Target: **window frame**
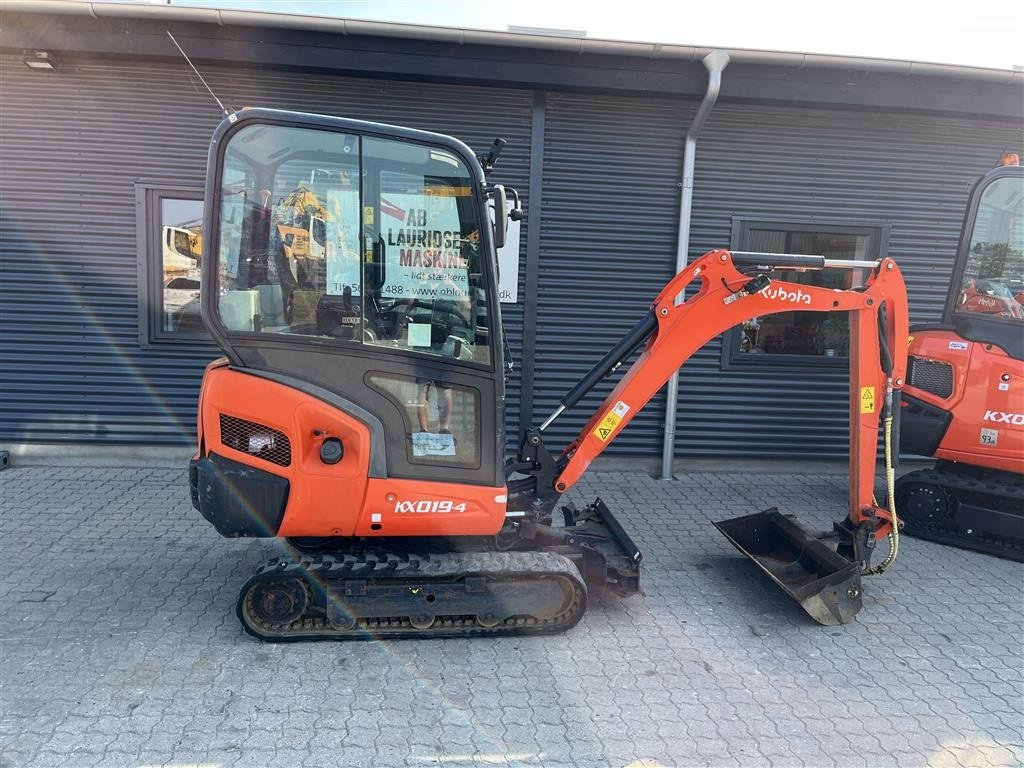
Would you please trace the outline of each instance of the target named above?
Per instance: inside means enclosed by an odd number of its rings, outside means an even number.
[[[137,275],[138,341],[140,347],[160,346],[171,343],[209,346],[213,340],[208,331],[163,331],[163,293],[162,288],[163,264],[161,204],[164,199],[193,200],[204,203],[203,215],[205,220],[204,187],[194,185],[179,185],[139,180],[135,185],[137,237],[136,249],[138,262]]]
[[[817,233],[858,235],[865,237],[865,259],[872,261],[883,258],[887,254],[891,224],[885,221],[856,219],[795,218],[759,215],[733,215],[731,219],[730,250],[746,251],[750,229],[768,229]],[[739,352],[740,328],[735,325],[721,335],[721,371],[731,371],[776,369],[789,371],[795,369],[818,370],[845,370],[849,364],[849,356],[793,355],[774,353],[751,354]]]

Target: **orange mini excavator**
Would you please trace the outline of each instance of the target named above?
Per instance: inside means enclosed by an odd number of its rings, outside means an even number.
[[[497,299],[496,249],[504,243],[507,217],[488,208],[520,217],[515,192],[485,181],[503,142],[481,160],[454,138],[405,128],[298,113],[253,109],[230,115],[213,136],[208,169],[201,301],[203,318],[226,357],[208,365],[200,393],[197,453],[189,468],[193,503],[223,536],[286,537],[295,547],[259,568],[241,591],[236,611],[247,632],[266,640],[432,637],[560,632],[576,624],[591,592],[638,593],[641,553],[600,498],[582,509],[558,501],[683,363],[706,342],[749,318],[793,310],[850,313],[850,490],[848,514],[827,533],[815,535],[775,509],[716,524],[728,539],[822,624],[847,623],[862,606],[861,575],[884,570],[895,556],[899,537],[895,514],[875,503],[873,492],[879,426],[891,424],[893,395],[904,385],[908,309],[901,272],[893,261],[830,260],[820,256],[712,251],[695,260],[669,282],[629,333],[569,392],[541,427],[526,429],[517,457],[504,459],[506,349]],[[542,441],[546,427],[638,352],[637,358],[573,442],[552,454]],[[315,203],[325,242],[298,267],[288,253],[276,207],[292,205],[297,189]],[[846,290],[773,280],[775,270],[849,270],[855,287]],[[889,537],[889,551],[878,567],[869,566],[876,542]]]
[[[903,452],[937,457],[935,466],[901,475],[894,491],[908,534],[1024,561],[1024,172],[1017,155],[1009,154],[974,186],[966,211],[946,306],[941,322],[911,328],[908,381],[902,397],[901,445]]]

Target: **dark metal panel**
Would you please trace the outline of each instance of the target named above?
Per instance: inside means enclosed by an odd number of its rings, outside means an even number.
[[[538,294],[534,422],[541,423],[571,386],[642,317],[656,293],[673,274],[679,195],[682,138],[694,109],[693,104],[634,98],[590,97],[548,94]],[[654,454],[661,441],[664,400],[660,393],[615,441],[614,451]],[[569,442],[610,389],[610,381],[600,385],[546,431],[546,440],[553,449]]]
[[[194,59],[204,64],[241,63],[260,71],[282,67],[327,73],[550,90],[587,89],[609,93],[662,95],[687,98],[704,94],[706,74],[699,61],[648,55],[626,55],[395,38],[317,30],[258,27],[149,19],[57,17],[45,14],[9,12],[5,14],[5,40],[16,41],[18,48],[55,50],[82,55],[177,58],[165,32],[169,27]],[[875,109],[923,110],[949,113],[998,115],[1005,121],[1019,122],[1022,102],[1019,74],[1007,71],[1003,80],[995,82],[962,77],[910,74],[910,63],[898,72],[866,71],[862,68],[840,69],[817,66],[809,59],[798,67],[735,61],[723,83],[723,100],[767,101]]]
[[[195,399],[205,363],[219,354],[212,345],[161,343],[139,348],[138,321],[135,183],[202,187],[208,143],[221,115],[182,61],[164,62],[93,60],[62,56],[56,73],[31,72],[16,55],[0,58],[0,85],[5,99],[0,115],[0,330],[3,342],[0,370],[0,440],[14,442],[190,443],[195,437]],[[532,93],[491,88],[459,87],[206,65],[204,75],[220,98],[234,107],[249,105],[302,110],[400,124],[454,135],[481,151],[500,135],[510,140],[492,180],[519,188],[527,205]],[[521,349],[523,273],[520,269],[520,305],[503,305],[504,320],[515,358]],[[518,412],[518,367],[507,393],[512,417]]]
[[[914,322],[938,320],[946,293],[961,219],[970,186],[1004,151],[1022,147],[1021,128],[987,120],[772,106],[718,104],[698,142],[690,258],[728,244],[734,215],[889,224],[889,251],[906,274]],[[535,395],[537,421],[554,409],[560,396],[631,326],[672,272],[683,136],[696,103],[552,94],[548,96]],[[720,339],[711,340],[681,371],[676,452],[681,456],[846,458],[847,454],[847,371],[753,366],[748,369],[722,371]],[[664,394],[659,394],[616,440],[609,452],[656,455],[661,445]],[[610,388],[610,382],[549,428],[551,445],[556,447],[573,437]]]

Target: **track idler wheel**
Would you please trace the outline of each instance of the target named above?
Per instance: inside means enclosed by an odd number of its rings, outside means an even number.
[[[254,585],[245,598],[245,610],[256,623],[274,626],[285,626],[297,621],[307,610],[309,603],[309,594],[304,582],[296,578],[289,578],[278,581],[261,582]]]

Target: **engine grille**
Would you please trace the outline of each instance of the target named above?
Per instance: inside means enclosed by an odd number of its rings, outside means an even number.
[[[953,392],[953,367],[947,363],[914,356],[910,356],[909,361],[908,383],[912,386],[942,398],[949,398]]]
[[[281,466],[288,466],[291,462],[291,450],[289,438],[281,431],[247,420],[220,414],[221,443],[243,453],[252,455]]]

